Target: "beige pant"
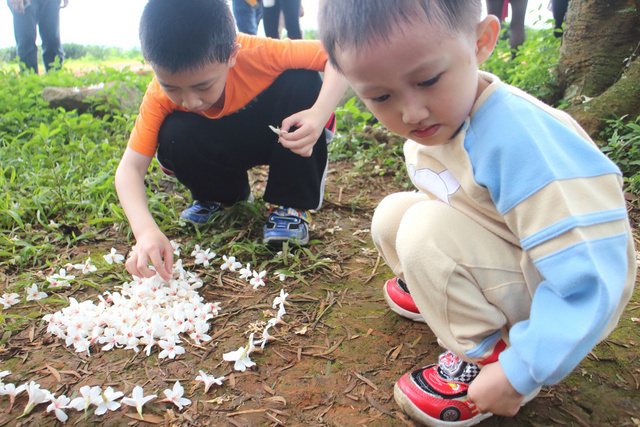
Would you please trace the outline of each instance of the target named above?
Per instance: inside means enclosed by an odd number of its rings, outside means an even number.
[[[427,323],[444,346],[460,357],[471,362],[481,361],[490,355],[496,342],[501,338],[509,345],[508,332],[512,325],[529,317],[532,295],[541,279],[536,272],[532,282],[530,269],[521,264],[527,257],[520,248],[500,238],[468,217],[446,204],[421,193],[395,193],[385,198],[377,208],[372,221],[372,235],[375,244],[393,272],[405,281],[416,304]],[[528,271],[526,281],[523,273],[524,269]]]

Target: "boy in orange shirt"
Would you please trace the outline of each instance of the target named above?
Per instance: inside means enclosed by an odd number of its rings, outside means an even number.
[[[154,153],[165,172],[172,174],[191,191],[194,203],[181,214],[182,219],[196,223],[205,223],[217,212],[238,201],[246,200],[250,195],[247,170],[258,165],[269,165],[269,178],[263,199],[272,205],[264,230],[264,243],[281,242],[287,240],[300,244],[308,243],[309,210],[321,207],[327,160],[327,144],[332,134],[333,110],[346,88],[346,82],[327,62],[327,57],[319,41],[272,40],[236,33],[233,17],[226,0],[150,0],[145,7],[140,21],[140,36],[143,55],[152,66],[155,76],[145,94],[135,126],[115,177],[116,189],[137,241],[134,251],[126,263],[129,273],[148,278],[157,273],[148,267],[150,262],[165,281],[170,279],[174,250],[151,216],[146,201],[144,178]],[[281,128],[284,133],[275,136],[269,125]],[[318,71],[325,71],[324,82],[320,77]]]

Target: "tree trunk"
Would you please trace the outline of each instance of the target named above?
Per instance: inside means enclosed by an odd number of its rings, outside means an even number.
[[[560,86],[565,99],[569,104],[567,111],[575,117],[592,136],[596,136],[604,126],[602,119],[628,114],[635,118],[640,114],[640,70],[636,58],[640,44],[640,0],[571,0],[567,14],[560,61],[558,66]]]

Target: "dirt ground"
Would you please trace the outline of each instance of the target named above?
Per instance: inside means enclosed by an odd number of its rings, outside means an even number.
[[[274,281],[258,293],[227,275],[210,275],[199,292],[208,301],[225,301],[221,315],[211,321],[213,340],[202,346],[186,346],[187,352],[174,360],[162,359],[122,350],[107,352],[93,351],[91,357],[79,355],[48,334],[44,322],[36,321],[20,332],[14,332],[0,348],[0,369],[14,372],[4,382],[35,381],[54,393],[70,396],[83,385],[111,386],[129,396],[134,385],[143,385],[146,394],[159,394],[179,379],[192,403],[181,412],[156,398],[144,407],[145,421],[139,420],[134,408],[127,407],[100,417],[69,410],[67,425],[143,426],[147,425],[208,426],[280,426],[414,426],[393,400],[393,386],[403,373],[433,362],[442,351],[428,326],[401,318],[387,308],[381,290],[384,282],[393,275],[374,249],[368,231],[374,208],[382,196],[400,189],[389,175],[349,175],[353,164],[334,164],[328,176],[324,208],[318,213],[312,238],[321,240],[312,250],[332,260],[328,267],[301,282],[288,282],[287,324],[277,327],[276,340],[251,356],[258,365],[244,373],[233,371],[230,364],[222,361],[222,354],[247,343],[243,333],[257,317],[263,318],[281,287]],[[640,425],[640,298],[637,290],[616,331],[600,345],[560,384],[547,387],[513,418],[493,417],[480,424],[488,426],[629,426]],[[43,414],[45,405],[38,406],[30,416],[16,420],[27,402],[26,392],[18,397],[12,413],[7,413],[9,399],[0,396],[0,426],[35,426],[59,424],[51,414]],[[222,387],[214,387],[205,395],[201,384],[193,381],[199,370],[229,377]],[[107,252],[114,242],[95,243]],[[72,295],[77,299],[86,298],[82,290]],[[42,315],[53,310],[40,306]],[[4,272],[3,283],[12,281]],[[88,248],[76,248],[80,255]]]

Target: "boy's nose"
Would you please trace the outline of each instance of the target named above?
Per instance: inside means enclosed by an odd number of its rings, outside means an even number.
[[[417,99],[408,99],[404,102],[402,114],[402,119],[405,124],[416,124],[429,117],[430,114],[428,108],[424,104],[424,103]]]
[[[193,96],[185,95],[183,98],[182,102],[182,106],[190,110],[194,110],[198,108],[202,103],[201,99],[197,96]]]

